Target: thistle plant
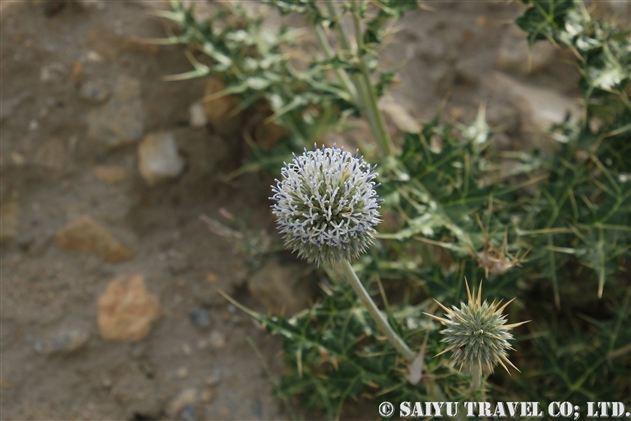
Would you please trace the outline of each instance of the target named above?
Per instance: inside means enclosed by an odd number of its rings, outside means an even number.
[[[379,186],[374,182],[376,165],[372,167],[358,156],[358,151],[353,155],[337,147],[327,148],[323,145],[321,149],[306,151],[300,156],[294,155],[293,162],[285,165],[281,172],[282,177],[272,189],[274,195],[270,198],[276,202],[271,206],[278,221],[278,228],[283,235],[286,246],[311,263],[333,265],[339,263],[348,280],[380,330],[397,350],[409,361],[414,360],[414,354],[393,330],[370,296],[353,270],[349,260],[361,256],[372,243],[376,231],[374,227],[379,223],[379,201],[375,188]]]
[[[227,89],[217,95],[239,95],[241,109],[267,103],[274,121],[291,133],[267,151],[252,145],[254,165],[242,167],[276,172],[287,161],[273,190],[273,211],[286,246],[319,268],[323,296],[309,309],[289,319],[245,310],[273,334],[281,334],[289,371],[282,376],[276,391],[286,402],[299,395],[305,406],[325,410],[331,419],[339,419],[345,401],[366,397],[379,402],[469,400],[497,363],[509,371],[511,343],[518,342],[525,376],[495,377],[494,401],[559,401],[629,401],[631,366],[631,291],[627,285],[631,261],[631,144],[631,48],[628,28],[595,21],[579,0],[521,0],[530,7],[517,22],[532,42],[545,39],[574,52],[585,106],[584,122],[569,118],[547,133],[557,147],[554,153],[494,150],[493,129],[486,124],[483,107],[471,128],[434,119],[414,133],[405,133],[401,150],[394,148],[377,101],[394,76],[377,63],[392,22],[417,6],[416,1],[384,0],[261,0],[283,13],[302,13],[320,48],[301,46],[296,30],[263,31],[262,21],[230,3],[207,22],[196,22],[191,12],[174,0],[171,13],[161,13],[181,26],[181,31],[164,43],[187,43],[194,51],[194,71],[171,79],[212,75],[223,80]],[[366,118],[376,140],[368,161],[379,164],[380,174],[363,159],[335,147],[300,153],[333,126],[340,127],[348,114]],[[432,312],[433,297],[444,303],[460,297],[464,277],[488,277],[484,293],[495,298],[519,297],[528,304],[518,312],[536,321],[533,334],[513,337],[510,330],[522,323],[507,324],[506,303],[481,301],[481,288],[471,294],[467,284],[468,302],[450,309],[441,305],[446,315],[434,318],[447,327],[441,331],[422,312]],[[406,361],[421,361],[420,382],[407,382],[398,352]],[[385,314],[378,309],[355,272],[368,284],[382,286]],[[434,359],[431,352],[415,354],[409,349],[426,349],[422,339],[427,338],[427,350],[447,348]],[[384,291],[396,289],[398,300],[389,305]],[[303,66],[295,67],[293,55],[299,48]],[[443,360],[448,352],[459,371]],[[390,342],[378,340],[374,330],[382,332]],[[339,283],[333,267],[349,281]],[[387,223],[378,228],[382,213]],[[501,173],[509,161],[510,173]]]
[[[440,332],[445,336],[441,342],[447,343],[448,347],[436,356],[452,351],[452,361],[461,369],[466,366],[472,374],[471,389],[477,389],[480,385],[481,376],[485,376],[493,372],[494,368],[498,363],[510,374],[506,364],[519,371],[510,361],[507,356],[507,351],[513,349],[508,341],[514,339],[509,330],[528,322],[526,321],[507,325],[503,311],[514,299],[509,301],[500,307],[502,301],[489,304],[486,300],[482,303],[482,286],[478,288],[477,294],[472,294],[467,283],[466,284],[468,303],[462,303],[459,308],[454,306],[450,309],[437,301],[435,302],[446,312],[446,318],[438,317],[428,313],[424,313],[447,327]]]

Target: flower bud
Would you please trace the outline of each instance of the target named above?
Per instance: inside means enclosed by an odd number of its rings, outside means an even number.
[[[513,350],[508,341],[514,339],[509,330],[528,322],[523,322],[507,325],[506,316],[501,313],[513,299],[500,307],[501,302],[489,304],[486,300],[481,302],[481,285],[476,296],[471,294],[467,283],[468,303],[461,303],[460,309],[454,306],[450,309],[437,302],[446,313],[446,318],[441,318],[430,314],[424,313],[446,326],[441,332],[445,337],[440,341],[447,343],[448,347],[436,356],[453,350],[452,361],[460,367],[479,368],[483,375],[491,374],[498,363],[508,372],[505,363],[519,371],[507,358],[507,350]]]

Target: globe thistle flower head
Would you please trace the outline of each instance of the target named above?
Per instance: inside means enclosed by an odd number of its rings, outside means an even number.
[[[446,314],[445,318],[438,317],[425,313],[447,327],[440,332],[446,336],[440,341],[447,343],[448,347],[437,356],[453,350],[451,360],[460,367],[479,368],[483,375],[491,374],[498,363],[510,374],[506,365],[510,366],[519,371],[509,360],[507,356],[507,350],[513,350],[509,342],[513,337],[509,330],[528,322],[526,321],[513,324],[506,324],[506,317],[502,312],[514,299],[501,306],[501,301],[489,304],[486,300],[482,303],[481,296],[482,289],[480,285],[476,294],[472,295],[467,282],[468,303],[461,303],[460,308],[454,306],[450,309],[436,301]]]
[[[305,150],[301,156],[294,155],[293,161],[285,164],[281,171],[282,180],[276,180],[277,185],[271,187],[274,194],[271,198],[275,203],[271,206],[286,246],[303,258],[318,265],[329,264],[358,257],[371,245],[376,231],[374,227],[379,223],[379,201],[375,188],[379,186],[374,181],[377,175],[374,171],[376,166],[371,167],[364,159],[334,146],[332,149],[324,147],[310,151]]]

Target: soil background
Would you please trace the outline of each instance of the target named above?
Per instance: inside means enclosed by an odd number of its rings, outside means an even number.
[[[255,238],[277,240],[268,201],[270,177],[253,172],[227,182],[222,176],[242,165],[247,151],[240,136],[221,135],[221,127],[209,125],[193,106],[203,95],[207,80],[165,82],[161,77],[191,70],[182,46],[160,47],[143,43],[141,39],[165,37],[164,22],[147,12],[166,5],[156,1],[1,1],[1,44],[1,250],[0,287],[1,419],[6,420],[268,420],[289,418],[273,395],[263,360],[275,376],[283,371],[280,339],[269,336],[217,292],[223,290],[248,307],[260,311],[298,311],[316,296],[301,285],[303,266],[284,255],[252,266],[224,231],[209,228],[200,215],[223,221],[225,226],[242,227]],[[483,106],[499,147],[510,150],[546,147],[538,133],[548,124],[564,119],[567,109],[580,113],[572,55],[546,44],[529,49],[524,34],[511,22],[524,11],[518,2],[425,2],[432,10],[418,10],[406,15],[382,59],[385,66],[401,66],[400,77],[381,104],[392,126],[430,119],[441,110],[445,116],[469,125]],[[379,419],[372,405],[349,408],[342,419]],[[599,12],[629,17],[630,2],[598,3]],[[331,135],[342,143],[371,137],[360,123],[352,132]],[[268,24],[279,25],[281,18],[272,12]],[[287,22],[300,26],[300,18],[288,16]],[[263,355],[259,358],[247,338]]]

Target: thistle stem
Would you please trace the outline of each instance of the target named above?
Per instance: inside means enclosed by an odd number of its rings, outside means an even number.
[[[378,107],[377,100],[370,78],[370,73],[363,55],[363,45],[358,6],[358,0],[352,0],[353,16],[356,35],[356,48],[352,48],[348,34],[342,24],[341,19],[332,0],[326,0],[326,5],[331,18],[335,23],[335,27],[341,47],[354,55],[361,73],[350,76],[353,84],[355,85],[357,93],[358,105],[362,113],[369,123],[372,131],[383,153],[387,156],[392,156],[394,153],[394,148],[381,111]]]
[[[356,52],[362,77],[366,90],[366,104],[367,110],[374,120],[373,125],[376,136],[384,153],[390,156],[394,154],[394,147],[387,128],[384,117],[378,106],[376,94],[373,88],[369,70],[364,55],[363,33],[362,31],[359,4],[358,1],[351,1],[353,21],[356,34],[357,51]]]
[[[383,314],[378,308],[355,273],[349,261],[344,259],[341,264],[342,270],[348,281],[354,289],[360,300],[376,323],[379,330],[403,357],[411,363],[417,357],[413,352],[403,341],[392,328]]]
[[[357,90],[351,81],[347,73],[342,69],[336,67],[335,72],[338,78],[344,86],[347,91],[353,100],[354,103],[359,106],[360,101]],[[324,51],[326,55],[326,57],[330,59],[334,57],[335,53],[327,40],[326,35],[321,25],[314,25],[314,30],[316,34],[318,40],[321,47]]]
[[[481,382],[481,367],[478,365],[472,365],[471,368],[472,379],[470,389],[471,391],[475,391],[480,388]]]

